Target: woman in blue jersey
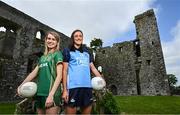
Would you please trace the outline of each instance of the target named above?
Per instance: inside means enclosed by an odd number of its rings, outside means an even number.
[[[93,60],[87,48],[88,47],[83,46],[83,32],[80,30],[75,30],[71,35],[72,44],[71,44],[69,48],[64,49],[63,54],[64,59],[63,62],[63,92],[62,97],[65,101],[66,105],[66,114],[75,114],[76,112],[77,107],[80,107],[82,112],[82,114],[89,114],[91,113],[92,103],[93,102],[92,95],[91,79],[90,74],[90,69],[95,75],[96,76],[101,76],[100,74],[95,67],[92,61]]]

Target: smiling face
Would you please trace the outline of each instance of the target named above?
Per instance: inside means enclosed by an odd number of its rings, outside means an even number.
[[[79,46],[82,45],[83,41],[83,34],[79,31],[78,31],[74,33],[73,37],[74,39],[73,38],[74,42],[74,46],[75,45]]]
[[[52,34],[48,34],[47,38],[46,39],[46,44],[49,50],[50,49],[56,49],[57,45],[57,43],[58,43],[56,39]]]

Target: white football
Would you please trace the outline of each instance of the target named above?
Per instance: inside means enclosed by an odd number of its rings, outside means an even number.
[[[31,97],[35,95],[37,91],[37,84],[34,82],[27,82],[25,83],[21,86],[19,90],[19,94],[24,97]]]
[[[106,85],[106,84],[105,80],[101,77],[94,77],[93,79],[92,77],[91,84],[92,84],[92,88],[96,90],[100,90],[104,88]]]

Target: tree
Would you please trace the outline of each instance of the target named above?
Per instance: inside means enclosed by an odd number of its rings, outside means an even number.
[[[90,43],[90,47],[94,50],[96,51],[97,48],[101,48],[103,44],[102,39],[98,38],[94,38]]]
[[[180,94],[180,90],[179,87],[177,87],[175,86],[178,80],[177,79],[175,75],[171,74],[167,74],[169,82],[170,90],[171,95],[179,95]]]
[[[175,75],[171,74],[167,74],[169,81],[169,85],[172,87],[174,87],[176,84],[178,80],[177,79]]]

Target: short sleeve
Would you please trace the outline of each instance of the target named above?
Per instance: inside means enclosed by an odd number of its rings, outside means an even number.
[[[67,48],[66,47],[63,51],[63,62],[69,62],[70,58],[70,50]]]
[[[56,52],[54,59],[56,65],[61,62],[63,62],[63,56],[61,51],[57,51],[59,52]]]
[[[93,56],[93,52],[92,54],[91,50],[86,47],[85,46],[83,50],[89,54],[89,63],[93,62],[94,61]]]
[[[93,53],[89,51],[87,52],[89,52],[89,56],[90,60],[89,58],[90,62],[90,63],[94,61],[93,57]]]

